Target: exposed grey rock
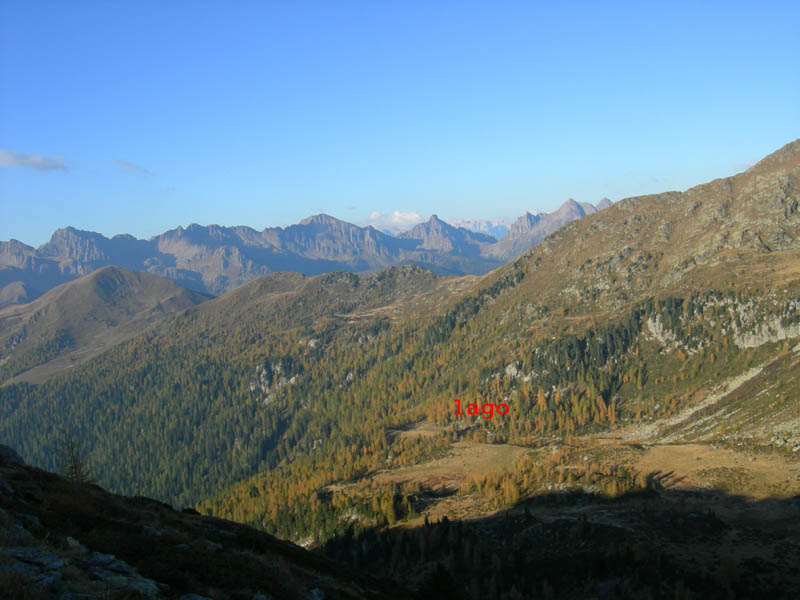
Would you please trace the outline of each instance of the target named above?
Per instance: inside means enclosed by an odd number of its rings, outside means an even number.
[[[57,571],[46,571],[48,572],[41,573],[38,577],[34,578],[33,583],[37,585],[48,586],[52,585],[62,580],[62,574]]]
[[[82,544],[72,537],[68,536],[66,539],[67,544],[70,549],[76,550],[80,552],[86,552],[86,548]]]
[[[149,598],[156,597],[159,592],[158,584],[152,580],[142,577],[128,580],[127,588],[137,591],[142,595]]]
[[[93,552],[82,561],[88,564],[98,566],[104,566],[109,564],[116,560],[115,556],[111,554],[104,554],[97,552]]]
[[[142,577],[136,573],[126,565],[130,571],[130,575],[124,575],[114,570],[107,568],[93,566],[89,567],[88,572],[90,577],[105,584],[113,589],[121,590],[126,589],[134,590],[144,596],[150,598],[157,596],[159,592],[158,584],[152,580]],[[116,567],[118,566],[115,562],[112,566]]]
[[[38,566],[46,570],[53,570],[58,569],[64,566],[65,562],[60,558],[54,554],[40,548],[34,547],[20,547],[6,550],[0,549],[0,552],[4,552],[21,561]]]
[[[90,569],[94,568],[98,568],[118,573],[129,574],[134,574],[135,570],[125,562],[116,558],[114,555],[93,552],[86,558],[80,561],[91,566]]]

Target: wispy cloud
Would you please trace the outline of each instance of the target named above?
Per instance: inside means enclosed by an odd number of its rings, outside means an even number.
[[[0,167],[8,168],[19,167],[26,167],[41,171],[66,170],[66,165],[64,160],[61,156],[46,157],[35,154],[26,154],[8,150],[0,149]]]
[[[371,225],[380,230],[396,233],[406,231],[415,225],[426,220],[419,214],[412,211],[402,211],[396,210],[391,213],[387,213],[376,211],[370,214],[368,218],[364,221],[363,225]]]
[[[136,175],[141,176],[153,176],[153,173],[147,169],[133,162],[121,159],[117,159],[116,164],[125,172]]]

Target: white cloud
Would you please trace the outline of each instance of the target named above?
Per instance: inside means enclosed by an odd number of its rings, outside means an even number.
[[[371,225],[382,231],[389,231],[393,233],[398,233],[409,230],[415,225],[426,220],[422,216],[413,211],[403,211],[395,210],[391,214],[378,211],[372,212],[363,223],[363,225]]]
[[[144,176],[151,176],[154,174],[147,169],[135,163],[125,160],[121,159],[117,159],[116,162],[119,167],[125,172],[137,175]]]
[[[66,165],[64,160],[61,156],[47,157],[34,154],[26,154],[8,150],[0,149],[0,167],[12,168],[13,167],[28,167],[39,171],[66,170]]]

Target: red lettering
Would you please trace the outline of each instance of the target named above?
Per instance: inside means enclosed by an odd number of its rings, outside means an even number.
[[[506,415],[509,413],[510,409],[509,405],[504,403],[497,404],[486,402],[479,407],[477,403],[471,403],[467,404],[467,409],[466,413],[462,410],[461,399],[457,398],[453,399],[456,404],[456,411],[452,414],[459,415],[480,415],[485,419],[491,419],[494,417],[495,413],[499,415]]]

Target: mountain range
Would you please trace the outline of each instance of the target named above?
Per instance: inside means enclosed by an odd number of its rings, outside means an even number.
[[[15,334],[3,338],[0,437],[39,468],[58,469],[53,433],[67,430],[81,441],[102,485],[117,493],[143,495],[256,528],[380,577],[422,597],[483,598],[563,597],[567,598],[670,597],[796,597],[799,586],[796,512],[800,489],[800,401],[797,394],[800,356],[800,146],[797,139],[743,172],[685,190],[623,199],[600,212],[569,202],[554,216],[528,215],[503,240],[534,239],[543,220],[564,225],[516,258],[484,275],[443,275],[412,263],[367,273],[268,273],[212,299],[177,296],[174,287],[133,281],[134,271],[109,268],[51,291],[31,314],[7,323],[51,344],[24,347]],[[143,331],[43,380],[25,381],[23,368],[44,368],[63,346],[81,347],[78,331],[57,335],[72,322],[123,319],[129,304]],[[456,230],[435,217],[395,240],[421,254],[476,260],[501,244],[478,232]],[[153,300],[176,296],[172,313],[154,319]],[[84,302],[49,301],[57,294],[98,289]],[[313,217],[301,231],[328,230],[327,217]],[[454,413],[454,402],[481,405],[480,412]],[[483,412],[488,404],[508,406],[507,414]],[[148,302],[137,302],[137,290],[148,290]]]
[[[387,235],[370,226],[360,227],[323,214],[313,216],[287,228],[268,228],[260,231],[247,227],[200,226],[196,224],[171,230],[145,241],[123,233],[108,239],[100,234],[69,227],[57,230],[48,242],[36,249],[16,240],[0,243],[0,306],[30,301],[55,286],[109,265],[156,274],[193,290],[218,295],[265,274],[281,271],[292,271],[313,275],[338,270],[357,272],[376,271],[393,265],[418,264],[440,274],[482,274],[508,261],[571,220],[597,210],[590,204],[579,205],[571,200],[554,213],[522,217],[512,228],[514,234],[499,241],[487,234],[449,225],[434,215],[430,220],[396,236]]]

